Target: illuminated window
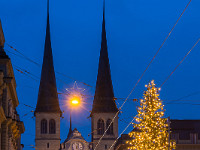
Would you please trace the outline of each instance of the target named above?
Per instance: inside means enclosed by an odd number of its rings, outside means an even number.
[[[104,121],[101,119],[99,119],[97,124],[97,128],[98,132],[97,131],[98,135],[102,135],[104,132]]]
[[[41,122],[41,134],[46,134],[47,132],[47,120],[45,119],[44,118]]]
[[[106,128],[108,128],[109,127],[109,129],[107,130],[107,133],[108,135],[112,135],[113,134],[113,123],[111,124],[112,120],[110,119],[107,120],[107,122],[106,122]],[[109,127],[109,125],[111,126]],[[111,124],[111,125],[110,124]]]
[[[49,122],[49,134],[55,134],[56,132],[56,124],[54,119],[51,119]]]

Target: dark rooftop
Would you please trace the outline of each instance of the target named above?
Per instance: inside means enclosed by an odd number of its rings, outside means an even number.
[[[55,75],[53,61],[52,50],[50,37],[50,33],[49,14],[49,9],[46,10],[48,10],[47,15],[47,22],[46,33],[45,46],[44,53],[42,70],[40,84],[38,96],[37,104],[35,112],[56,112],[62,114],[59,105],[58,96],[57,91]],[[49,3],[49,1],[47,2]],[[49,8],[49,4],[48,5]]]
[[[200,140],[200,120],[170,120],[171,122],[170,126],[172,133],[179,133],[179,139],[182,140],[189,140],[190,138],[190,133],[198,133],[199,136],[198,136]]]
[[[93,105],[92,113],[99,112],[117,112],[118,110],[116,104],[114,100],[114,95],[112,82],[111,77],[110,67],[108,55],[107,44],[106,34],[105,23],[105,0],[104,2],[103,14],[102,31],[102,35],[101,48],[99,62],[98,74],[97,78],[95,94],[94,98]]]

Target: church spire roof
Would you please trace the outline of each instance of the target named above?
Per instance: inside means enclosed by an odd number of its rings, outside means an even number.
[[[53,60],[51,42],[50,37],[50,33],[49,14],[49,0],[47,0],[47,19],[46,34],[44,52],[43,63],[42,68],[40,84],[38,96],[37,104],[35,112],[49,112],[60,113],[61,115],[61,111],[59,105],[58,96],[57,91],[55,74],[54,69]]]
[[[98,73],[97,77],[95,94],[94,98],[93,105],[92,113],[99,112],[117,112],[118,110],[116,104],[114,100],[114,95],[112,82],[111,77],[110,67],[108,55],[107,46],[106,32],[105,25],[105,0],[104,1],[103,8],[103,12],[102,31],[102,37],[100,54],[99,63]]]
[[[72,124],[71,111],[70,112],[70,126],[68,134],[66,141],[69,139],[73,131],[72,130]]]

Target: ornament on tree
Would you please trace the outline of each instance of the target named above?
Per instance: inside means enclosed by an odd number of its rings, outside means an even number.
[[[145,86],[147,89],[144,93],[143,99],[140,100],[140,105],[137,109],[138,114],[135,118],[135,119],[137,123],[133,123],[134,129],[133,131],[129,133],[129,136],[132,137],[132,140],[127,142],[130,146],[128,149],[133,150],[174,150],[176,146],[176,145],[175,141],[170,140],[169,135],[169,131],[168,122],[170,121],[166,120],[168,119],[163,117],[165,112],[164,107],[161,100],[160,101],[159,94],[160,88],[156,88],[154,81],[152,80],[149,84]]]

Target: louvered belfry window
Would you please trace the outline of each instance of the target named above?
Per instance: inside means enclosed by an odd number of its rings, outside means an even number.
[[[106,130],[107,128],[109,129],[107,130],[107,135],[112,135],[113,134],[113,123],[111,124],[112,121],[111,119],[108,119],[106,123]],[[109,125],[111,126],[109,127]],[[111,125],[110,124],[111,124]],[[109,127],[109,128],[108,128]]]
[[[104,132],[104,121],[101,119],[99,119],[97,123],[97,127],[98,133],[97,131],[98,135],[102,135]]]
[[[41,122],[41,134],[46,134],[47,132],[47,120],[45,119],[44,118]]]
[[[56,132],[56,124],[54,119],[51,119],[49,122],[49,134],[55,134]]]

